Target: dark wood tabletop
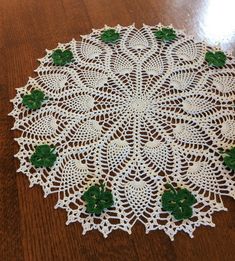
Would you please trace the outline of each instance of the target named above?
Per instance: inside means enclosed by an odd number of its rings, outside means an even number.
[[[235,201],[230,198],[224,198],[224,202],[229,211],[213,214],[213,220],[217,227],[201,227],[197,228],[192,239],[182,232],[177,234],[173,243],[163,231],[155,231],[145,235],[144,227],[140,224],[136,224],[131,235],[121,231],[112,232],[106,240],[98,231],[92,231],[83,236],[81,225],[77,223],[66,226],[66,213],[63,209],[55,210],[56,196],[52,195],[44,200],[41,188],[37,186],[30,189],[27,177],[16,173],[19,163],[13,156],[19,148],[13,138],[20,134],[10,130],[13,125],[13,118],[6,115],[12,110],[12,104],[8,102],[16,95],[15,87],[25,86],[29,76],[34,77],[33,70],[38,66],[37,59],[45,55],[45,49],[55,48],[58,42],[67,42],[74,38],[78,40],[81,35],[90,33],[92,28],[101,28],[106,24],[112,26],[119,24],[124,25],[129,25],[135,22],[137,27],[141,27],[142,23],[154,25],[160,22],[166,25],[172,24],[177,28],[185,29],[187,33],[195,35],[198,39],[205,40],[210,44],[220,44],[224,50],[233,49],[235,45],[235,0],[205,0],[40,0],[0,0],[0,146],[0,257],[0,261],[17,260],[35,261],[60,260],[66,261],[99,260],[190,260],[235,260]]]

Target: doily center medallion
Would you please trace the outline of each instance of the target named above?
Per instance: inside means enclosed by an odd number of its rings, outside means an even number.
[[[130,105],[130,109],[135,112],[137,113],[146,112],[147,108],[149,107],[150,103],[147,99],[138,97],[135,98],[135,96],[132,100],[131,98]]]
[[[145,25],[139,30],[132,25],[127,27],[104,28],[82,37],[82,41],[74,41],[60,45],[54,50],[47,50],[47,55],[40,60],[40,65],[37,69],[37,77],[30,78],[26,86],[18,89],[16,97],[12,101],[15,109],[9,114],[15,117],[14,129],[21,130],[22,134],[18,141],[20,149],[16,156],[21,162],[18,171],[28,176],[31,186],[38,184],[42,186],[45,196],[54,193],[58,195],[57,207],[64,208],[68,214],[67,224],[78,221],[82,224],[84,233],[97,228],[105,237],[114,229],[121,229],[130,233],[134,224],[138,221],[144,225],[147,232],[158,229],[163,230],[173,239],[177,231],[186,231],[192,238],[194,229],[201,225],[213,226],[212,213],[226,209],[223,204],[221,195],[235,196],[234,170],[235,116],[234,100],[235,96],[235,60],[232,55],[210,47],[186,35],[182,31],[160,25],[154,26]]]

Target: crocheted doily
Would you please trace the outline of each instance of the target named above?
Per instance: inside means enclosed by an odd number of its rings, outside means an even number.
[[[83,233],[96,228],[106,237],[112,230],[121,229],[129,233],[137,220],[145,226],[147,232],[158,229],[163,230],[173,239],[178,231],[183,230],[191,236],[196,227],[203,225],[213,226],[212,212],[226,210],[223,204],[221,195],[235,196],[235,178],[233,173],[224,167],[218,148],[229,149],[235,140],[235,110],[234,106],[235,92],[235,60],[228,52],[226,64],[223,68],[209,66],[205,59],[205,52],[213,49],[176,29],[177,39],[171,42],[164,42],[155,38],[154,32],[163,26],[144,26],[137,30],[134,25],[123,27],[118,25],[114,29],[120,33],[120,39],[114,44],[104,43],[99,39],[103,29],[93,30],[91,34],[82,37],[81,41],[73,41],[57,46],[62,50],[68,49],[73,53],[74,61],[64,66],[55,66],[51,58],[52,50],[47,50],[47,55],[39,60],[40,64],[36,71],[38,77],[30,78],[26,86],[18,89],[16,97],[12,101],[15,109],[9,114],[15,117],[14,128],[22,132],[21,137],[16,139],[21,149],[15,156],[21,161],[18,171],[28,176],[31,186],[38,184],[42,187],[45,195],[56,193],[58,197],[57,207],[66,209],[68,216],[67,224],[78,221],[83,225]],[[193,208],[193,216],[186,220],[178,221],[168,212],[162,209],[161,198],[167,182],[189,190],[195,197],[197,202]],[[101,181],[113,193],[114,206],[98,216],[87,213],[81,197],[88,187]],[[52,169],[36,168],[29,162],[36,145],[41,144],[52,144],[56,147],[57,159]],[[22,103],[22,96],[34,89],[42,90],[48,98],[39,110],[29,110]]]

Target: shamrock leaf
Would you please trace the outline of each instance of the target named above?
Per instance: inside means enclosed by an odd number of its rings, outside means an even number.
[[[54,152],[55,150],[54,146],[50,146],[45,144],[43,145],[36,146],[35,152],[33,154],[30,159],[31,163],[36,167],[51,167],[53,166],[55,161],[56,161],[57,156]]]
[[[73,58],[73,55],[71,51],[69,50],[62,51],[61,49],[56,49],[58,50],[55,50],[51,56],[55,65],[60,65],[62,66],[68,63],[70,63]]]
[[[219,51],[214,52],[214,53],[210,51],[208,51],[205,56],[205,60],[207,61],[209,65],[212,65],[216,67],[221,67],[225,65],[226,60],[226,56],[223,52]]]
[[[235,170],[235,147],[230,148],[232,149],[228,149],[224,151],[221,151],[224,162],[225,165],[230,168],[230,169]]]
[[[109,30],[105,30],[101,35],[101,40],[106,43],[113,43],[117,41],[120,37],[120,34],[113,29],[107,29]]]
[[[179,189],[176,191],[170,184],[166,184],[165,188],[170,189],[168,190],[163,193],[162,198],[162,206],[165,211],[167,211],[171,212],[175,219],[180,220],[187,219],[191,217],[193,213],[192,208],[192,204],[193,206],[196,202],[196,198],[191,194],[191,192],[186,189]]]
[[[22,103],[28,108],[33,110],[38,109],[41,107],[42,103],[45,99],[45,95],[42,91],[38,90],[33,90],[31,93],[31,94],[24,95],[22,99]]]
[[[163,40],[164,41],[171,41],[175,39],[176,39],[177,36],[176,35],[175,31],[171,28],[162,28],[162,29],[157,31],[154,33],[156,38],[159,39]]]
[[[111,192],[107,190],[104,189],[104,184],[98,185],[97,184],[92,186],[82,195],[81,199],[86,202],[86,211],[89,213],[93,213],[97,215],[100,215],[106,207],[107,208],[108,208],[112,206],[114,202],[113,201],[113,197]]]

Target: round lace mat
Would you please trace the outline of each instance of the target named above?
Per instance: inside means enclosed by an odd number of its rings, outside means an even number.
[[[134,25],[126,27],[118,26],[114,28],[120,33],[120,40],[114,44],[108,44],[101,41],[100,36],[103,30],[93,30],[91,34],[82,37],[81,41],[73,41],[57,46],[63,50],[68,49],[72,51],[74,58],[73,62],[64,66],[55,66],[51,58],[52,51],[47,50],[47,55],[39,60],[40,64],[36,71],[38,75],[34,78],[30,78],[26,86],[17,89],[17,94],[13,100],[14,110],[9,114],[15,117],[14,128],[22,132],[21,137],[16,139],[21,149],[16,155],[20,162],[18,171],[27,175],[31,186],[38,184],[42,186],[45,196],[55,192],[58,196],[56,207],[64,208],[68,214],[67,224],[78,221],[82,224],[84,232],[97,228],[105,237],[113,230],[121,229],[130,233],[135,222],[140,221],[145,227],[147,232],[158,229],[163,230],[173,239],[178,231],[183,230],[191,236],[196,227],[203,225],[213,226],[212,212],[226,210],[221,199],[222,194],[235,197],[235,175],[224,167],[218,148],[228,149],[235,142],[235,60],[228,52],[226,64],[223,68],[210,67],[205,60],[205,53],[212,48],[187,36],[181,30],[176,30],[177,39],[171,42],[163,42],[155,38],[154,32],[162,26],[144,26],[138,30]],[[189,190],[196,198],[197,202],[193,208],[193,215],[190,219],[178,221],[168,212],[162,210],[161,199],[167,182]],[[101,181],[113,193],[114,205],[99,216],[87,213],[81,197],[90,186]],[[29,162],[36,145],[51,144],[56,146],[57,160],[52,169],[36,168]],[[22,96],[34,89],[43,90],[48,99],[39,110],[31,111],[22,104]]]

